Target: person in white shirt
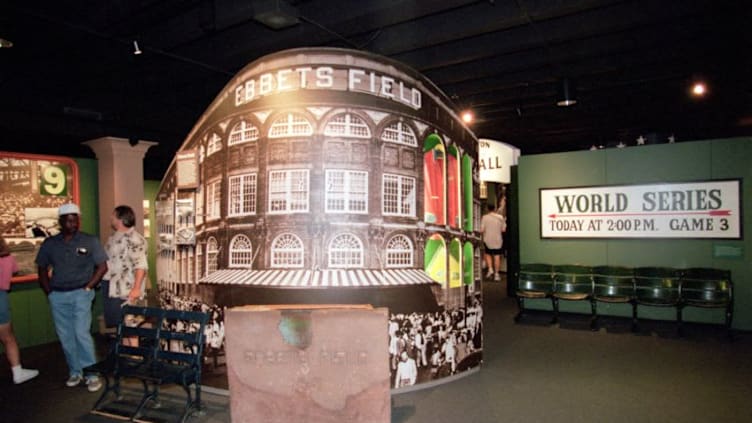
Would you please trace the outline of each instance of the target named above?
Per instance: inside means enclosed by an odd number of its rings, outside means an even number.
[[[399,388],[405,386],[410,386],[415,384],[417,377],[417,368],[415,360],[405,351],[403,351],[400,356],[400,361],[397,368],[395,379],[394,388]]]
[[[122,318],[122,307],[125,303],[134,304],[145,297],[146,281],[146,275],[148,270],[147,251],[147,243],[144,237],[135,230],[136,216],[132,208],[126,205],[121,205],[115,208],[111,216],[111,225],[114,231],[107,241],[105,248],[108,257],[107,261],[108,269],[102,281],[104,301],[104,310],[105,322],[108,327],[115,327]]]
[[[494,281],[500,281],[499,273],[501,265],[502,246],[503,244],[502,234],[506,231],[506,222],[504,217],[497,213],[493,204],[488,204],[487,207],[488,212],[481,218],[481,231],[484,244],[484,257],[487,267],[487,272],[486,277],[489,278],[493,277]]]

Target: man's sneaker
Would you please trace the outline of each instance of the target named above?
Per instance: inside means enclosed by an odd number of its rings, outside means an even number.
[[[494,273],[492,269],[489,269],[487,273],[486,274],[486,278],[490,278],[494,276]]]
[[[66,382],[66,386],[70,387],[74,387],[77,386],[81,383],[82,379],[83,378],[79,375],[73,375],[69,377],[69,378]]]
[[[500,276],[497,272],[496,274],[494,274],[493,280],[496,282],[500,282],[501,280]]]
[[[102,387],[102,383],[99,377],[97,376],[90,376],[92,377],[87,377],[86,382],[87,388],[89,392],[95,392],[101,389]]]
[[[14,372],[13,380],[15,384],[20,384],[25,382],[38,376],[39,372],[38,370],[21,368],[16,372]]]

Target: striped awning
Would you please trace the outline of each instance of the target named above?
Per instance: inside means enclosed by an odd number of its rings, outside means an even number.
[[[312,288],[398,286],[428,284],[436,283],[424,271],[417,269],[339,269],[317,270],[258,270],[236,269],[225,269],[214,272],[198,281],[200,283],[218,285],[231,285],[288,288]]]

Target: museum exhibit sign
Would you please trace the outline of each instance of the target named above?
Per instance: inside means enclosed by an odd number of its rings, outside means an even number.
[[[396,376],[401,352],[407,351],[418,367],[414,385],[426,385],[478,368],[482,355],[478,164],[478,140],[455,113],[447,96],[425,77],[401,63],[367,52],[330,48],[306,48],[278,52],[253,61],[232,78],[192,128],[164,177],[157,194],[156,211],[158,232],[157,279],[166,306],[211,309],[210,342],[222,349],[224,311],[227,307],[273,304],[368,304],[389,309],[388,343],[392,381]]]
[[[684,238],[741,239],[741,180],[735,179],[637,185],[625,185],[540,189],[540,222],[541,238]]]
[[[499,141],[483,138],[479,139],[479,173],[481,182],[491,182],[507,184],[511,182],[511,167],[517,165],[520,155],[520,150],[513,146]]]
[[[65,157],[9,152],[0,152],[0,188],[3,198],[0,208],[0,230],[19,266],[19,271],[11,282],[37,281],[37,268],[34,261],[40,246],[45,238],[59,233],[57,209],[60,205],[70,202],[79,203],[79,173],[77,164],[73,159]]]

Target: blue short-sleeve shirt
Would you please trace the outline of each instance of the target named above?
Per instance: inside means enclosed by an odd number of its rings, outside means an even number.
[[[80,232],[76,232],[70,240],[66,242],[62,233],[45,239],[41,246],[36,258],[36,264],[44,268],[53,267],[52,276],[50,280],[50,289],[55,290],[70,290],[83,287],[89,280],[93,274],[96,266],[107,261],[107,256],[98,238],[92,235]]]

